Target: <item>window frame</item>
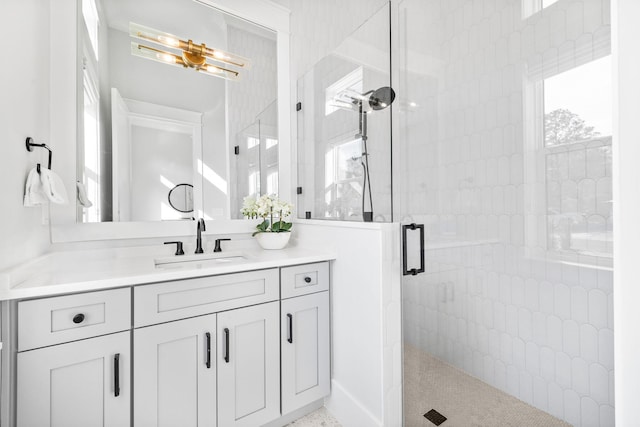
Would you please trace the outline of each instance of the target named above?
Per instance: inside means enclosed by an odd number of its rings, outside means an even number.
[[[543,258],[549,261],[556,261],[612,267],[613,259],[613,252],[609,253],[567,249],[555,249],[550,247],[549,238],[548,188],[547,173],[547,159],[548,155],[557,153],[612,145],[612,136],[599,136],[592,138],[559,145],[547,146],[545,139],[544,116],[544,79],[534,80],[525,74],[523,79],[524,97],[523,125],[524,151],[524,197],[525,247],[529,258]],[[540,197],[540,191],[544,196]]]

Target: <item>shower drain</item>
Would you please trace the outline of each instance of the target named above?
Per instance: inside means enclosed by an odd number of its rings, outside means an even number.
[[[432,409],[425,413],[424,416],[425,418],[430,421],[437,426],[441,425],[441,424],[447,420],[447,418],[434,409]]]

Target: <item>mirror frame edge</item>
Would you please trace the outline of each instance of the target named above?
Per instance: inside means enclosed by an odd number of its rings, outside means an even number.
[[[276,35],[277,92],[279,147],[278,153],[279,171],[278,185],[280,197],[291,201],[293,197],[291,115],[293,110],[291,106],[290,51],[290,10],[268,0],[195,0],[201,3],[274,31]],[[75,210],[51,205],[49,222],[51,243],[59,243],[104,240],[183,236],[193,234],[195,225],[192,221],[83,223],[76,223]],[[51,91],[50,96],[51,124],[49,137],[52,148],[68,155],[58,157],[57,167],[63,180],[75,196],[76,166],[75,147],[78,133],[76,111],[78,91],[75,66],[72,74],[67,67],[51,65],[50,72]],[[51,45],[50,58],[52,64],[64,64],[65,60],[76,63],[78,53],[76,47],[78,38],[77,19],[79,0],[60,1],[51,11],[50,24]],[[208,234],[232,234],[253,232],[255,222],[241,219],[211,220],[207,225]],[[73,54],[68,46],[73,39]],[[62,224],[53,224],[60,219]],[[68,126],[69,122],[76,126]]]

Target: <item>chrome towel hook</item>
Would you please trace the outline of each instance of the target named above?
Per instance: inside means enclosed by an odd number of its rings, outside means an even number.
[[[49,153],[48,158],[48,168],[50,171],[52,164],[52,150],[45,144],[38,144],[33,142],[33,138],[29,137],[27,137],[25,142],[27,151],[31,152],[33,149],[33,147],[39,147],[47,149]],[[37,164],[37,170],[39,174],[40,172],[40,164]]]

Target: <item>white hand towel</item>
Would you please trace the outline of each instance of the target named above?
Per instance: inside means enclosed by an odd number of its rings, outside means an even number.
[[[36,168],[34,168],[29,172],[25,188],[24,202],[24,206],[27,207],[41,206],[41,205],[49,203],[49,199],[45,195],[41,180],[40,174],[38,173]]]
[[[48,169],[41,168],[40,176],[45,195],[52,203],[61,204],[68,204],[68,199],[67,192],[61,178],[54,172]]]
[[[84,184],[78,181],[76,182],[77,192],[77,200],[79,204],[86,208],[88,208],[92,206],[92,202],[88,199],[86,188]]]

